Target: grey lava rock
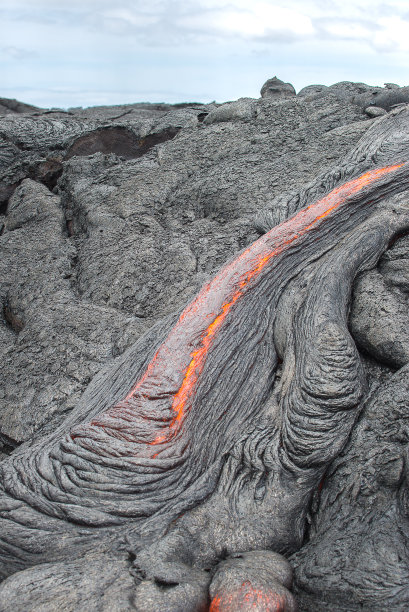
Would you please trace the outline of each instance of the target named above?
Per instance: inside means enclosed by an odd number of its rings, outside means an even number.
[[[290,98],[296,95],[295,89],[290,83],[286,83],[275,77],[267,80],[262,87],[260,93],[262,98],[273,98],[275,99]]]
[[[409,111],[406,88],[345,82],[328,87],[313,84],[295,95],[294,87],[275,78],[265,83],[260,100],[244,98],[224,104],[136,105],[47,111],[0,99],[0,356],[3,380],[0,389],[0,578],[0,609],[5,612],[102,610],[187,612],[297,609],[303,612],[408,609],[407,400],[409,297]],[[368,121],[367,107],[380,114]]]
[[[24,103],[14,99],[0,98],[0,115],[16,114],[27,113],[39,113],[43,112],[43,109]]]
[[[409,606],[408,571],[409,563],[407,542],[408,532],[408,473],[407,469],[409,368],[407,364],[395,373],[390,373],[388,379],[378,386],[365,402],[362,414],[347,446],[332,466],[323,485],[314,514],[309,541],[293,559],[296,570],[296,581],[301,610],[345,611],[368,610],[379,612],[386,609],[402,612]]]
[[[223,104],[211,111],[204,119],[204,123],[208,125],[215,123],[239,120],[250,120],[254,118],[256,113],[256,109],[255,100],[248,98],[242,98],[236,101]]]
[[[384,109],[380,107],[374,106],[370,106],[365,109],[365,113],[371,118],[378,117],[385,115],[387,111]]]
[[[297,94],[298,97],[302,97],[311,96],[313,95],[318,96],[321,94],[325,95],[327,88],[328,90],[327,86],[323,85],[310,85],[301,89]]]

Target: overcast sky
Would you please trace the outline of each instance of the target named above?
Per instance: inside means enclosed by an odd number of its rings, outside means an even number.
[[[226,101],[245,96],[258,97],[260,88],[266,79],[276,75],[283,80],[292,82],[297,91],[308,84],[330,84],[344,80],[361,81],[375,85],[391,82],[409,86],[409,0],[87,0],[0,0],[0,96],[14,98],[44,107],[63,107],[136,102]]]

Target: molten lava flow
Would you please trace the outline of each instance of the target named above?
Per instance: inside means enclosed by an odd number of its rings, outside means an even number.
[[[271,230],[247,248],[234,260],[223,268],[199,293],[181,314],[178,321],[156,353],[142,376],[124,400],[101,414],[88,425],[92,428],[100,427],[113,436],[135,442],[156,445],[167,442],[177,434],[190,406],[198,382],[214,339],[235,304],[251,286],[272,259],[284,251],[352,196],[377,179],[400,168],[404,164],[399,164],[370,171],[336,188],[322,199],[300,211],[290,219]],[[132,425],[138,418],[152,423],[150,434],[141,437],[132,431]],[[73,431],[71,435],[73,439],[84,435],[84,426],[81,435]]]
[[[347,184],[335,189],[324,199],[308,207],[300,213],[317,208],[328,200],[332,204],[324,210],[295,234],[273,250],[263,256],[259,256],[259,260],[255,266],[245,273],[239,284],[239,289],[233,295],[230,300],[222,304],[222,311],[208,327],[200,348],[191,354],[191,361],[188,367],[182,384],[174,399],[172,407],[175,414],[169,426],[174,427],[175,422],[182,420],[185,406],[194,388],[198,378],[203,368],[205,359],[212,340],[232,307],[242,294],[250,280],[260,272],[272,257],[280,253],[283,249],[305,233],[318,221],[323,218],[340,205],[345,198],[334,203],[330,201],[349,188],[348,196],[357,192],[374,180],[384,174],[402,166],[402,164],[368,172]],[[164,440],[167,436],[160,436],[155,440],[156,444]],[[252,246],[243,253],[242,257],[251,252]],[[297,215],[287,223],[295,223]],[[270,233],[274,233],[274,229]]]
[[[269,589],[258,589],[253,587],[250,581],[246,580],[237,590],[220,595],[216,595],[213,599],[208,612],[235,612],[238,610],[250,610],[253,608],[259,611],[263,610],[270,612],[283,612],[286,608],[286,597],[275,592]]]

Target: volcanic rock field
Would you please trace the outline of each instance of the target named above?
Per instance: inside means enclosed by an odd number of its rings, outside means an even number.
[[[293,86],[274,77],[262,85],[261,96],[223,103],[135,104],[87,108],[43,109],[0,97],[0,581],[0,612],[97,612],[299,611],[304,612],[407,611],[409,599],[409,87],[343,82],[331,86],[311,85],[296,93]]]

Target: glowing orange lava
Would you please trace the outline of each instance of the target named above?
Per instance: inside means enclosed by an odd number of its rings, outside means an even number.
[[[235,591],[228,593],[219,594],[214,597],[209,608],[209,612],[235,612],[238,610],[247,610],[256,609],[260,611],[263,610],[270,612],[283,612],[286,608],[286,596],[280,595],[269,589],[264,589],[254,588],[248,579]]]

